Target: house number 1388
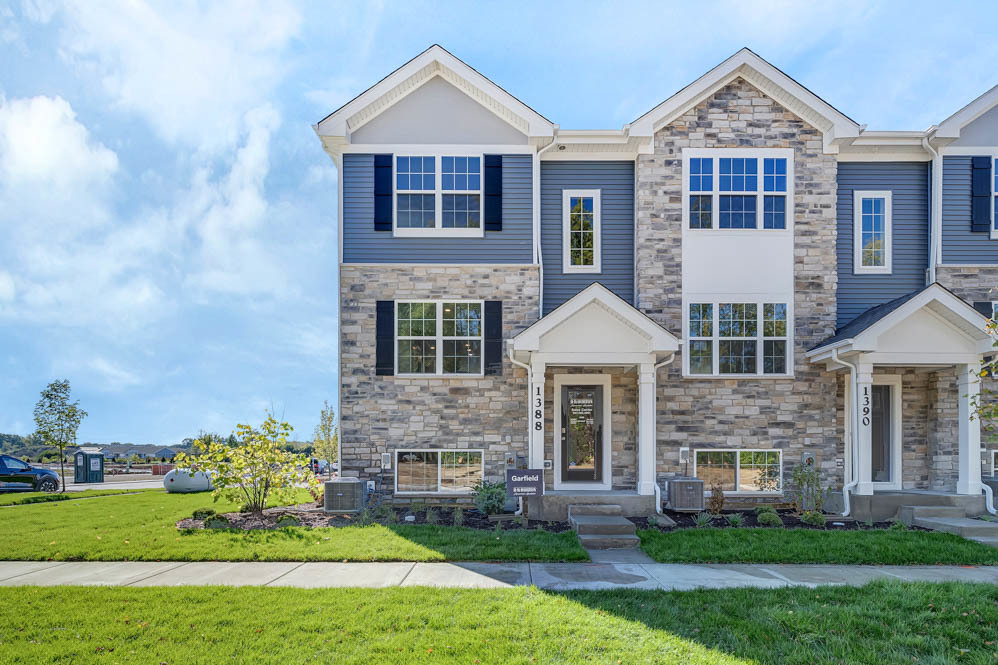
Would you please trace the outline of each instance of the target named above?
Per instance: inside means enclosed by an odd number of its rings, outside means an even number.
[[[533,411],[533,429],[540,432],[543,428],[543,399],[541,390],[541,386],[537,386],[534,398]]]

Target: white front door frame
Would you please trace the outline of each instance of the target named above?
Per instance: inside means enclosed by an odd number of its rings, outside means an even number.
[[[871,385],[888,385],[892,386],[891,397],[891,413],[892,482],[875,482],[870,480],[871,490],[903,490],[903,459],[903,404],[902,395],[903,383],[901,374],[873,375]],[[852,420],[849,416],[852,407],[851,396],[851,383],[847,378],[845,385],[845,441],[851,441]],[[859,454],[872,473],[872,437],[867,449],[860,448]],[[847,444],[845,451],[845,469],[850,469],[852,451]],[[851,478],[847,477],[846,482],[850,482]]]
[[[612,444],[611,375],[606,373],[590,373],[586,374],[570,373],[558,373],[553,375],[554,395],[554,421],[553,442],[554,464],[554,490],[612,490]],[[566,482],[561,479],[562,439],[561,433],[562,389],[566,385],[597,385],[603,387],[603,434],[601,443],[602,449],[602,482]]]

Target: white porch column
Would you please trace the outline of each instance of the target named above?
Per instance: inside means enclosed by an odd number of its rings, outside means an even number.
[[[956,366],[958,393],[958,469],[957,494],[978,495],[982,492],[981,471],[980,422],[975,416],[973,420],[973,404],[980,392],[980,378],[974,365],[962,364]]]
[[[529,380],[529,399],[528,403],[530,411],[529,423],[528,466],[533,469],[542,469],[544,461],[544,429],[545,363],[535,359],[531,364]]]
[[[872,470],[872,401],[873,365],[862,361],[857,364],[857,375],[858,393],[853,401],[853,407],[858,409],[857,419],[858,423],[856,468],[858,483],[855,491],[857,495],[873,495]]]
[[[656,478],[656,375],[653,363],[641,363],[639,367],[638,416],[638,494],[643,495],[653,495]]]

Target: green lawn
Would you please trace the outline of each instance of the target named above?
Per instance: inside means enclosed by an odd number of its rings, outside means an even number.
[[[889,531],[885,530],[851,531],[763,528],[703,528],[671,531],[643,530],[638,532],[643,550],[658,563],[806,563],[910,565],[918,564],[998,565],[998,550],[951,534],[919,531]]]
[[[534,588],[479,590],[412,588],[373,589],[171,588],[28,587],[0,589],[0,649],[5,663],[248,663],[300,664],[443,663],[519,664],[548,663],[756,664],[873,663],[891,665],[919,663],[994,663],[998,653],[998,588],[990,585],[877,583],[861,588],[836,587],[765,590],[749,589],[673,592],[625,590],[592,592],[547,593]]]
[[[213,508],[221,512],[234,510],[233,505],[213,503],[209,494],[169,494],[158,489],[139,494],[105,497],[93,500],[63,501],[5,509],[2,514],[4,532],[18,536],[0,539],[0,560],[169,560],[202,561],[212,560],[309,561],[437,561],[451,560],[584,561],[589,560],[573,532],[557,534],[539,531],[506,531],[499,533],[455,527],[402,525],[311,529],[290,527],[275,531],[177,531],[175,522],[191,515],[196,508]]]
[[[0,494],[0,506],[33,504],[76,499],[80,498],[106,496],[147,491],[153,490],[135,489],[96,489],[61,493],[29,492],[14,492]]]

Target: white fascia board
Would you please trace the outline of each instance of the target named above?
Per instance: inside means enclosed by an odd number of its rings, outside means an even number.
[[[631,123],[630,132],[631,136],[650,136],[663,125],[674,119],[735,78],[740,76],[784,106],[791,106],[787,102],[795,100],[811,110],[826,121],[827,127],[819,127],[826,136],[826,152],[835,152],[832,140],[858,136],[861,129],[859,125],[784,73],[747,48],[743,48],[698,79]]]
[[[528,136],[554,136],[555,125],[452,54],[435,44],[335,111],[317,124],[317,133],[323,136],[349,137],[348,119],[383,97],[415,74],[435,63],[453,72],[499,104],[507,108],[526,123]],[[429,73],[424,80],[412,88],[413,91],[442,72]],[[397,96],[386,108],[404,98],[410,91]]]
[[[592,302],[598,302],[613,314],[649,339],[650,350],[656,352],[674,352],[679,350],[680,340],[635,308],[608,289],[597,282],[584,289],[550,313],[521,332],[511,340],[514,351],[539,351],[541,337],[563,323]]]
[[[998,84],[940,123],[934,134],[940,138],[958,138],[963,127],[972,122],[982,114],[998,104]]]

